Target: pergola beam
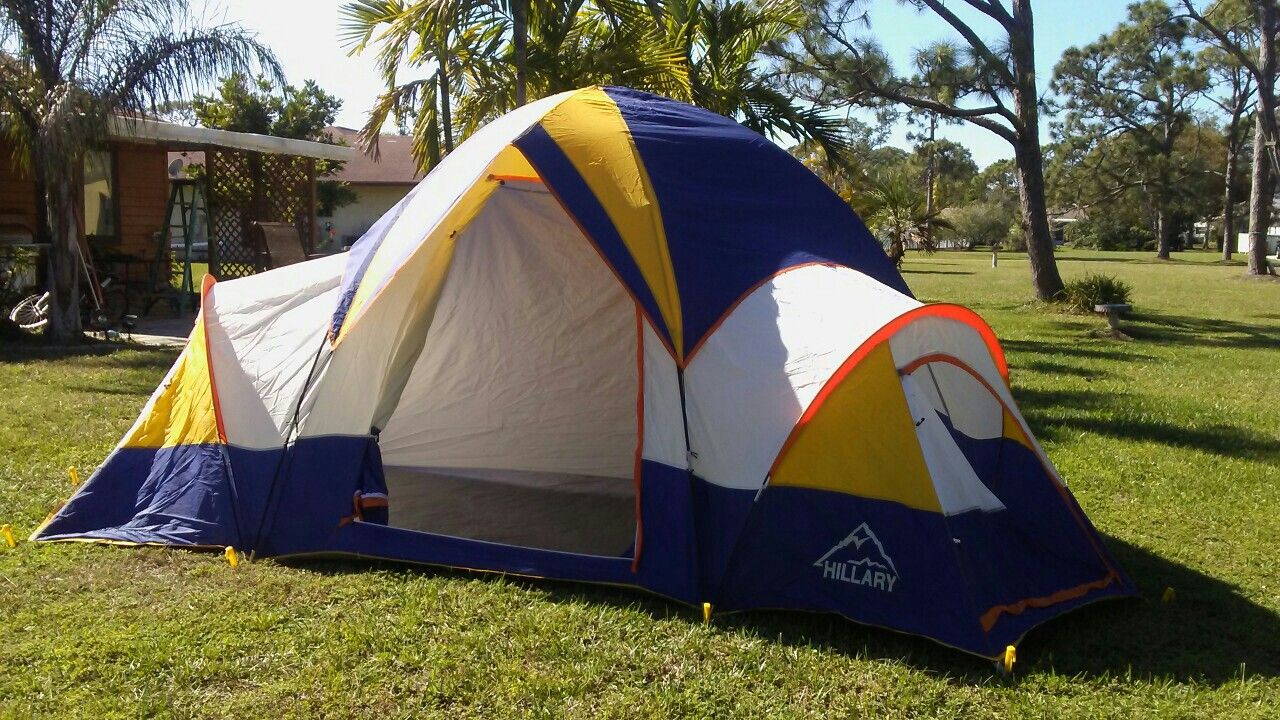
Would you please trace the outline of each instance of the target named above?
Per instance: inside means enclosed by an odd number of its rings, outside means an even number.
[[[109,126],[110,140],[138,144],[157,144],[172,150],[202,149],[207,146],[274,154],[289,155],[308,158],[347,161],[357,159],[358,151],[353,147],[256,134],[181,125],[154,120],[119,117],[112,117]]]

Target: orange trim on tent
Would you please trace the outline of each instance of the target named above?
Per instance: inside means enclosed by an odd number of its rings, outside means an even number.
[[[940,303],[921,307],[909,313],[913,318],[919,314],[942,317],[964,323],[979,333],[990,352],[1000,374],[1007,384],[1009,379],[1009,370],[1003,350],[994,332],[984,319],[971,309],[958,305],[946,303]]]
[[[748,297],[765,284],[778,277],[788,272],[810,266],[818,265],[836,268],[846,266],[838,263],[817,261],[811,261],[782,268],[765,277],[753,285],[735,300],[708,329],[687,354],[683,361],[679,363],[679,367],[686,368],[707,340],[718,330],[721,325]]]
[[[208,315],[206,309],[209,294],[216,280],[211,274],[206,273],[202,281],[201,296],[201,309],[200,316],[205,338],[206,359],[216,427],[219,440],[224,444],[228,443],[216,385],[210,338],[208,327]]]
[[[1005,410],[1013,414],[1013,411],[981,374],[961,359],[947,353],[930,353],[915,359],[898,370],[900,375],[910,374],[921,367],[933,362],[942,362],[959,368],[971,376],[987,390]]]
[[[636,526],[635,545],[631,567],[633,574],[638,571],[643,545],[642,492],[642,469],[645,428],[644,402],[645,398],[644,337],[644,324],[646,320],[639,303],[633,303],[635,310],[637,334],[637,441],[634,459],[634,478]]]
[[[949,304],[933,304],[918,307],[895,318],[867,338],[841,365],[831,376],[806,409],[782,445],[769,469],[769,477],[775,473],[782,459],[794,444],[800,431],[815,415],[835,389],[867,355],[905,326],[923,317],[941,317],[961,322],[977,330],[986,343],[1001,374],[1007,381],[1008,375],[1007,364],[993,332],[975,312],[961,306]]]
[[[1118,577],[1113,570],[1109,570],[1108,574],[1101,579],[1081,584],[1074,587],[1059,591],[1047,596],[1026,599],[1008,604],[995,606],[989,609],[981,616],[980,621],[984,631],[990,632],[1002,614],[1017,615],[1029,608],[1042,608],[1080,597],[1091,591],[1105,588],[1112,584]]]

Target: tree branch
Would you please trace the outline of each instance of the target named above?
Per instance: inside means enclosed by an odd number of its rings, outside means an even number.
[[[1218,41],[1221,48],[1233,56],[1257,78],[1262,79],[1262,73],[1254,61],[1245,53],[1238,43],[1233,40],[1223,31],[1202,15],[1196,11],[1190,0],[1182,0],[1182,4],[1186,8],[1187,16],[1194,20],[1213,35]]]
[[[974,50],[991,64],[999,73],[1004,81],[1010,86],[1014,86],[1016,81],[1006,62],[992,51],[978,36],[976,32],[949,10],[941,0],[919,0],[961,34]]]
[[[994,133],[1012,144],[1017,143],[1017,134],[1020,128],[1016,126],[1012,128],[1003,125],[992,120],[990,116],[994,115],[1008,118],[1001,112],[1008,113],[1003,107],[994,105],[976,108],[961,108],[926,99],[913,96],[878,85],[868,84],[868,90],[873,94],[912,107],[967,121]]]
[[[1012,30],[1013,17],[1004,9],[1004,7],[995,0],[964,0],[967,4],[1001,24],[1008,31]]]

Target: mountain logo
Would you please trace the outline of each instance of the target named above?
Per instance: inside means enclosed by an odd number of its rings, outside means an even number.
[[[892,593],[900,576],[892,559],[868,524],[864,522],[814,563],[815,567],[821,570],[823,579],[863,586]]]

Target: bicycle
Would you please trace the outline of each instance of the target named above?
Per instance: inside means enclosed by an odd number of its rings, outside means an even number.
[[[126,288],[117,285],[115,276],[108,275],[99,280],[98,274],[81,243],[77,243],[81,276],[83,283],[80,304],[82,320],[85,326],[93,329],[106,330],[119,318],[127,304]],[[51,291],[47,290],[40,293],[30,293],[13,305],[8,314],[9,319],[24,330],[39,330],[48,324],[51,301]],[[4,269],[3,285],[7,290],[20,274],[11,267]]]

